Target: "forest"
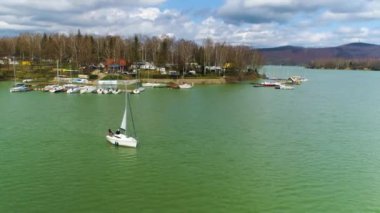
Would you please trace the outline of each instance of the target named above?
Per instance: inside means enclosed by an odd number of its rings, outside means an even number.
[[[208,66],[218,66],[224,68],[226,73],[235,74],[234,73],[256,71],[263,63],[263,58],[256,50],[249,46],[237,45],[215,42],[209,38],[203,40],[200,44],[190,40],[180,39],[166,36],[160,37],[155,36],[151,37],[143,35],[135,35],[124,38],[120,36],[99,36],[82,34],[79,29],[77,33],[67,35],[56,33],[49,34],[31,33],[26,33],[13,37],[4,37],[0,38],[0,56],[2,59],[9,58],[22,61],[28,60],[32,66],[32,70],[42,67],[41,64],[55,64],[56,60],[64,67],[69,67],[73,69],[92,66],[103,63],[107,60],[119,61],[121,59],[126,60],[127,66],[139,62],[148,62],[152,63],[158,67],[168,67],[182,73],[191,69],[195,69],[191,65],[197,64],[198,73]],[[8,62],[4,59],[3,67]]]
[[[380,69],[380,60],[376,59],[346,59],[332,58],[330,59],[323,59],[311,61],[311,62],[307,64],[307,68],[316,69],[330,69],[349,70],[372,70],[379,71]]]

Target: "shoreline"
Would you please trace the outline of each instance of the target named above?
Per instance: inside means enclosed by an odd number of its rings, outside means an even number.
[[[141,79],[140,81],[143,83],[151,82],[152,83],[162,83],[166,84],[171,83],[181,84],[182,83],[186,83],[198,85],[206,85],[211,84],[209,85],[218,84],[224,84],[228,83],[225,78],[220,77],[222,78],[217,78],[209,79],[205,78],[189,79]],[[30,81],[26,84],[37,85],[43,85],[56,84],[57,82],[56,80],[46,81],[41,81],[37,79]],[[94,80],[82,85],[98,85],[98,81],[103,81],[101,80]],[[118,79],[114,81],[136,81],[136,79]],[[5,82],[14,81],[11,79],[5,79],[0,81],[1,82]],[[24,79],[18,79],[15,81],[21,83]],[[61,83],[69,83],[71,82],[65,81],[61,81]]]

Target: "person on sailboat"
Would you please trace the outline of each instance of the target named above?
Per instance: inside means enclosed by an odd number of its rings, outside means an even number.
[[[114,134],[111,129],[108,129],[108,134],[111,136],[115,135]]]
[[[116,133],[116,135],[120,134],[120,129],[117,129],[115,133]]]

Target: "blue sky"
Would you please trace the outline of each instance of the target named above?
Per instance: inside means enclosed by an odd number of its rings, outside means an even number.
[[[151,36],[160,36],[165,35],[192,40],[201,43],[207,36],[218,42],[224,42],[232,44],[244,44],[256,47],[270,47],[288,45],[315,47],[335,46],[357,41],[380,44],[380,1],[370,0],[357,0],[348,2],[344,0],[316,0],[312,1],[298,0],[195,0],[188,1],[182,0],[88,0],[84,1],[70,0],[41,0],[37,1],[27,0],[0,0],[0,36],[16,35],[23,32],[74,33],[79,29],[84,33],[99,35],[118,35],[126,37],[136,34],[143,34]]]

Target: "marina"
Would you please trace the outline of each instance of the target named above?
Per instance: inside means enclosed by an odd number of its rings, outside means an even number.
[[[60,84],[49,84],[45,86],[36,85],[20,83],[10,89],[10,92],[17,92],[38,91],[54,93],[81,94],[113,94],[126,93],[138,94],[142,92],[147,88],[170,88],[170,84],[164,83],[146,83],[142,86],[135,89],[130,89],[136,85],[141,84],[135,80],[125,80],[123,81],[100,81],[96,84],[87,85],[79,84],[71,84],[73,83],[58,85]],[[183,84],[182,88],[187,89],[192,88],[194,84]],[[32,80],[28,82],[33,83]]]

